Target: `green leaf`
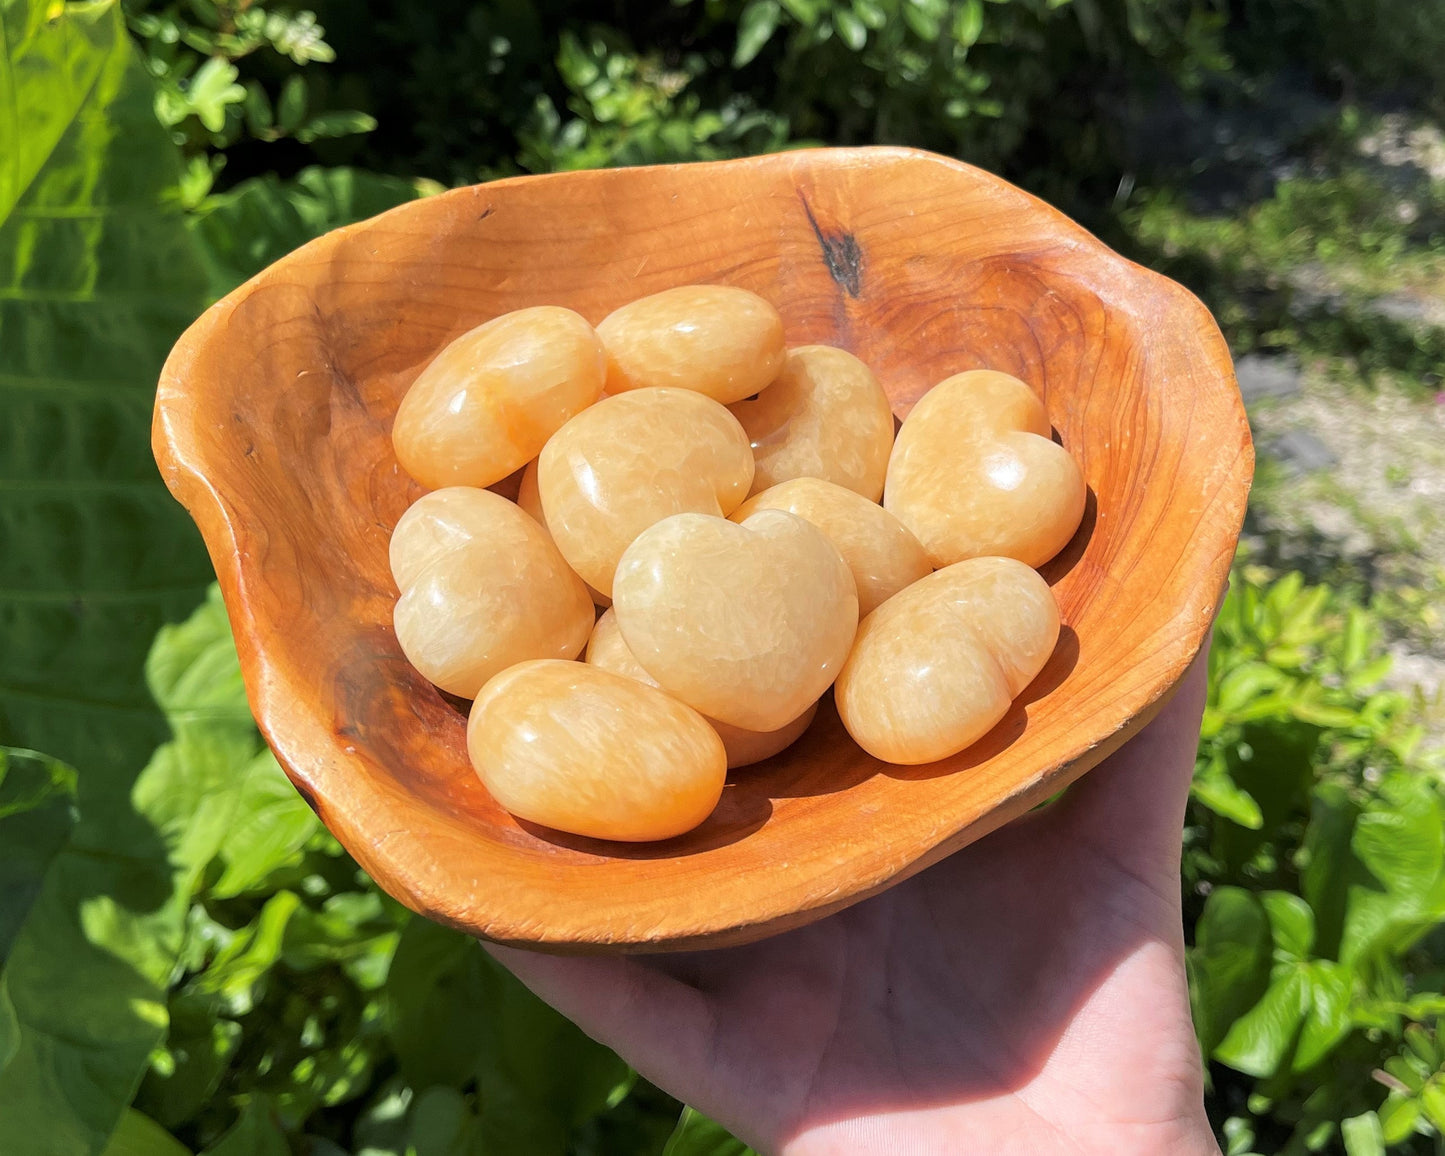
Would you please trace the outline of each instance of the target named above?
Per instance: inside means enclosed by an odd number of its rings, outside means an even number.
[[[212,56],[205,61],[190,80],[186,93],[189,107],[209,132],[218,132],[224,127],[227,107],[246,101],[246,88],[236,83],[239,73],[235,66],[223,58]]]
[[[1445,1081],[1438,1077],[1428,1082],[1420,1093],[1420,1105],[1423,1113],[1438,1131],[1445,1132]]]
[[[1188,953],[1191,1005],[1202,1050],[1207,1055],[1212,1053],[1236,1019],[1257,1002],[1269,985],[1271,940],[1268,918],[1262,903],[1255,895],[1235,887],[1216,887],[1210,894],[1195,929],[1195,946]]]
[[[1385,1138],[1379,1117],[1373,1112],[1367,1112],[1361,1115],[1346,1119],[1341,1124],[1341,1133],[1347,1156],[1385,1156]]]
[[[210,200],[196,221],[196,228],[212,267],[213,292],[220,294],[321,233],[381,212],[429,191],[415,182],[344,168],[308,168],[287,182],[270,175],[244,182],[228,193]]]
[[[485,1149],[480,1142],[479,1121],[461,1094],[450,1087],[434,1086],[423,1091],[412,1107],[408,1121],[409,1133],[408,1152],[414,1152],[416,1156],[483,1156]]]
[[[1215,1058],[1248,1075],[1267,1077],[1286,1071],[1303,1072],[1315,1066],[1337,1046],[1353,1027],[1349,1014],[1349,971],[1330,961],[1316,961],[1307,963],[1287,962],[1274,967],[1269,988],[1259,1002],[1237,1019],[1214,1052]]]
[[[338,110],[321,113],[311,118],[296,133],[297,140],[303,143],[309,143],[322,138],[336,138],[373,131],[377,125],[375,118],[363,112],[351,110]]]
[[[1422,1111],[1418,1100],[1393,1091],[1376,1112],[1381,1124],[1384,1142],[1390,1146],[1398,1145],[1415,1133]]]
[[[1294,1072],[1306,1072],[1325,1059],[1354,1027],[1350,1013],[1351,984],[1348,970],[1331,961],[1316,960],[1305,966],[1304,973],[1307,990],[1307,1001],[1304,1007],[1301,1030],[1292,1062]]]
[[[489,1013],[484,1003],[489,990],[482,949],[475,941],[423,919],[412,919],[403,931],[386,982],[390,1019],[389,1030],[400,1069],[410,1085],[418,1089],[444,1085],[460,1088],[474,1075]]]
[[[963,4],[956,11],[953,22],[952,33],[955,42],[964,47],[970,47],[976,43],[982,32],[984,21],[984,14],[982,0],[964,0]]]
[[[753,1150],[734,1137],[720,1125],[690,1107],[685,1107],[680,1117],[676,1128],[664,1148],[662,1156],[756,1156]]]
[[[1281,671],[1264,663],[1256,662],[1247,662],[1230,671],[1219,683],[1216,700],[1218,709],[1228,714],[1236,713],[1256,698],[1282,685],[1287,679]]]
[[[1277,972],[1262,998],[1234,1022],[1214,1052],[1214,1058],[1245,1074],[1262,1078],[1272,1076],[1285,1067],[1301,1026],[1308,997],[1307,982],[1298,967],[1289,967]]]
[[[1401,950],[1445,916],[1445,810],[1432,784],[1402,772],[1391,780],[1390,789],[1373,800],[1354,826],[1349,849],[1364,877],[1350,885],[1343,923],[1339,959],[1348,965],[1378,952]]]
[[[801,24],[807,27],[814,27],[821,15],[822,8],[819,0],[780,0],[781,6]]]
[[[191,1150],[177,1140],[157,1123],[142,1113],[132,1109],[126,1109],[102,1156],[191,1156]]]
[[[273,1106],[267,1097],[259,1096],[244,1106],[237,1121],[216,1143],[205,1150],[202,1156],[292,1156],[290,1146],[273,1110]]]
[[[848,8],[835,7],[832,14],[833,24],[843,42],[853,51],[861,51],[867,43],[868,31],[861,19]]]
[[[1304,959],[1308,956],[1315,935],[1313,914],[1307,902],[1298,896],[1284,891],[1270,891],[1261,894],[1260,898],[1270,922],[1274,949],[1277,959],[1281,955],[1287,959]]]
[[[1264,826],[1263,814],[1253,796],[1236,785],[1221,763],[1211,763],[1191,782],[1191,795],[1205,807],[1249,830],[1259,830]]]
[[[58,761],[34,752],[0,747],[0,898],[0,966],[4,963],[39,892],[50,864],[64,846],[76,820],[74,801],[76,781],[75,771]],[[0,1068],[8,1057],[4,1044],[0,1042]]]
[[[750,0],[739,17],[737,41],[732,60],[733,68],[740,68],[751,62],[772,37],[781,18],[781,8],[776,0]]]
[[[278,128],[284,134],[292,134],[300,127],[306,116],[308,97],[305,81],[299,74],[292,73],[284,83],[277,103],[276,118]]]
[[[319,820],[288,780],[269,751],[261,751],[240,773],[234,788],[236,819],[228,826],[217,853],[225,865],[222,876],[208,889],[213,899],[228,898],[261,886],[270,874],[298,860],[302,849],[320,828]]]

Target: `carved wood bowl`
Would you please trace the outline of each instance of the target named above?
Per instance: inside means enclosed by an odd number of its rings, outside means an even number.
[[[153,446],[169,486],[199,523],[220,578],[256,718],[289,776],[338,838],[387,891],[420,913],[488,939],[561,951],[648,951],[733,945],[806,923],[898,882],[1032,807],[1096,764],[1154,716],[1203,642],[1233,554],[1252,471],[1252,445],[1226,346],[1205,307],[1177,284],[1125,261],[1059,213],[995,177],[939,156],[895,148],[803,151],[730,162],[525,177],[444,193],[326,235],[275,264],[208,311],[178,342],[159,383]],[[851,743],[827,700],[802,741],[769,762],[733,772],[716,813],[693,833],[656,845],[614,844],[559,835],[516,821],[490,798],[467,762],[463,712],[407,665],[393,633],[388,534],[421,489],[399,470],[388,436],[395,409],[416,373],[452,338],[501,312],[540,303],[570,306],[595,323],[625,300],[695,281],[737,284],[764,295],[783,312],[789,344],[834,343],[859,355],[882,379],[900,418],[931,384],[969,367],[1005,369],[1033,385],[1090,486],[1090,502],[1076,539],[1046,568],[1067,625],[1052,661],[997,728],[970,750],[932,766],[880,764]]]

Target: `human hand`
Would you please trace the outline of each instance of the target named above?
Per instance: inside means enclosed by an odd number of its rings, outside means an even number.
[[[1091,1153],[1190,1156],[1218,1153],[1202,1105],[1202,1069],[1187,1001],[1179,881],[1180,835],[1204,700],[1206,655],[1200,654],[1170,702],[1143,731],[1048,807],[1031,813],[894,888],[807,927],[743,947],[663,956],[561,958],[490,945],[488,949],[525,984],[663,1088],[704,1112],[765,1153],[793,1156]]]

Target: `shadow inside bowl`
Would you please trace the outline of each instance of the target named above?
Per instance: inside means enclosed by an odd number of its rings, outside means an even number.
[[[1040,574],[1051,587],[1057,585],[1078,563],[1084,556],[1097,525],[1098,508],[1097,497],[1093,487],[1089,485],[1086,489],[1086,502],[1079,526],[1070,540],[1055,556],[1038,568]]]
[[[725,787],[718,805],[703,824],[677,838],[655,842],[633,843],[597,839],[566,833],[521,819],[515,820],[521,829],[542,841],[599,858],[650,860],[679,858],[723,847],[741,840],[764,825],[772,815],[772,801],[755,790],[730,780]]]

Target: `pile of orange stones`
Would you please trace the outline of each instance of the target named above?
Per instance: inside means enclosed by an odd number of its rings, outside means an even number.
[[[1076,463],[1053,439],[1043,403],[1024,382],[981,369],[947,378],[923,396],[897,431],[886,394],[869,368],[846,350],[820,345],[786,348],[782,317],[767,300],[737,287],[695,284],[624,304],[595,327],[569,309],[542,305],[501,315],[454,340],[415,379],[397,411],[392,437],[399,464],[430,492],[405,511],[390,539],[397,639],[411,664],[440,689],[473,701],[466,735],[473,766],[494,798],[520,819],[574,834],[627,841],[668,839],[701,824],[718,803],[728,770],[770,758],[803,735],[830,686],[842,724],[865,751],[892,764],[930,763],[965,749],[995,725],[1052,654],[1061,624],[1052,591],[1035,570],[1070,541],[1082,517],[1087,487]],[[525,467],[516,503],[487,489]]]

